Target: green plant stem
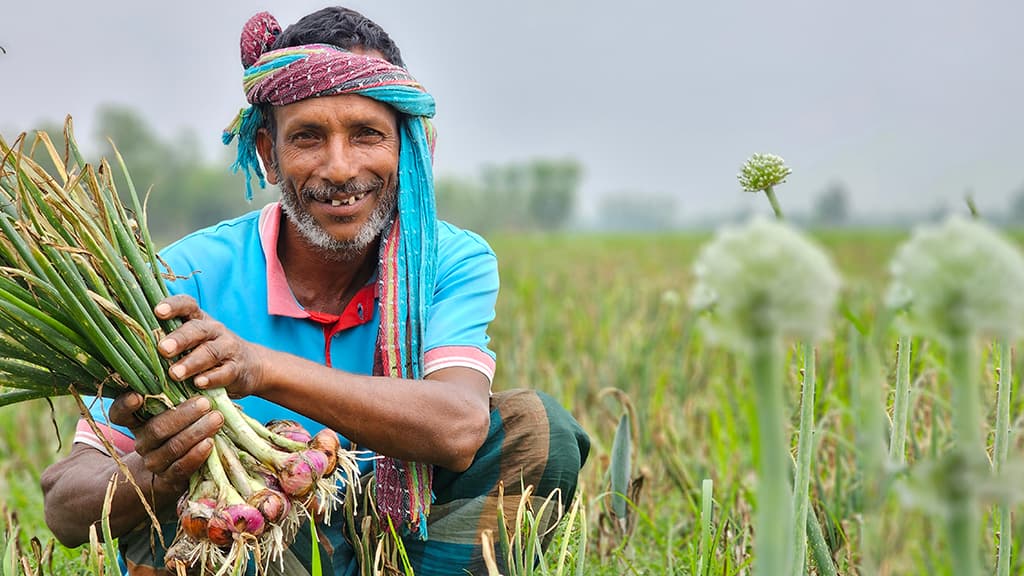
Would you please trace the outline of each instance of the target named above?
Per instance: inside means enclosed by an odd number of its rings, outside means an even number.
[[[218,493],[217,498],[219,503],[230,505],[245,503],[233,486],[224,468],[216,445],[214,445],[206,461],[207,468],[210,473],[209,477],[216,484]]]
[[[211,402],[212,406],[221,413],[224,418],[224,431],[237,445],[247,451],[265,465],[277,470],[283,465],[290,453],[278,451],[253,430],[242,415],[241,410],[234,405],[224,388],[211,388],[202,392]]]
[[[889,449],[889,458],[894,464],[901,465],[905,464],[905,443],[910,404],[910,377],[911,339],[908,335],[899,336],[898,343],[896,383],[893,411],[893,421]]]
[[[1003,473],[1011,440],[1010,413],[1010,394],[1012,386],[1012,347],[1008,341],[1002,341],[999,345],[999,352],[1000,366],[998,382],[997,416],[995,434],[995,467],[997,473]],[[1010,562],[1012,551],[1012,527],[1011,508],[1008,504],[1004,503],[999,506],[999,541],[997,567],[997,576],[1010,576]]]
[[[773,187],[769,185],[764,191],[778,220],[785,220],[781,207],[774,192]]]
[[[984,448],[980,428],[980,404],[973,371],[975,354],[973,335],[967,330],[954,330],[949,336],[951,344],[949,361],[953,392],[953,412],[952,417],[955,441],[954,454],[954,468],[949,478],[951,511],[949,524],[953,571],[958,576],[975,576],[979,575],[980,519],[976,503],[973,475]]]
[[[774,576],[791,574],[787,561],[792,552],[790,522],[792,511],[787,469],[788,453],[785,440],[784,419],[784,400],[780,374],[781,345],[775,333],[764,329],[754,337],[751,369],[758,408],[759,460],[759,471],[754,551],[754,576]]]
[[[836,568],[832,557],[830,548],[825,540],[820,524],[816,515],[812,510],[808,510],[806,530],[813,559],[819,576],[838,576],[838,572]]]
[[[710,570],[711,561],[710,554],[711,530],[713,522],[712,514],[713,492],[713,481],[705,478],[702,482],[702,489],[700,526],[701,530],[699,545],[699,553],[698,566],[696,576],[705,576]]]
[[[804,371],[801,401],[801,410],[796,472],[793,496],[793,556],[792,560],[793,574],[803,574],[806,560],[807,542],[806,529],[809,501],[809,484],[814,443],[813,439],[815,422],[814,411],[816,378],[815,377],[815,351],[814,346],[804,343],[800,345],[803,353]]]
[[[861,525],[861,552],[859,575],[872,576],[878,574],[884,548],[882,537],[882,509],[885,491],[885,434],[882,420],[886,400],[880,396],[881,384],[884,380],[874,351],[878,349],[871,344],[869,339],[864,337],[855,325],[851,324],[849,330],[849,347],[851,358],[849,382],[855,415],[858,474],[862,478],[861,489],[863,504]]]

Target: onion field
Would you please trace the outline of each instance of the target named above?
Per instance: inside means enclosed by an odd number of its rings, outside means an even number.
[[[763,557],[773,556],[793,574],[1024,574],[1019,503],[1022,494],[1020,358],[1007,353],[1015,342],[981,333],[970,343],[975,354],[959,355],[949,340],[906,329],[902,313],[890,307],[890,263],[911,235],[905,231],[808,231],[830,258],[842,282],[823,336],[814,341],[780,337],[776,382],[781,390],[780,436],[784,443],[785,501],[769,498],[763,425],[767,409],[757,391],[759,366],[747,355],[709,336],[706,318],[717,311],[691,309],[695,262],[713,234],[617,235],[517,235],[488,237],[499,257],[502,286],[491,337],[499,361],[494,389],[528,387],[545,391],[564,403],[591,435],[592,447],[575,503],[563,502],[568,514],[540,561],[531,560],[530,545],[543,537],[531,532],[530,517],[543,511],[523,508],[520,518],[506,518],[507,533],[483,535],[508,561],[491,569],[499,574],[664,574],[708,575],[771,574]],[[43,400],[0,409],[0,491],[8,527],[1,545],[3,574],[105,574],[99,549],[50,550],[38,480],[41,469],[67,451],[77,414],[75,403],[62,399],[50,407]],[[977,419],[968,422],[962,414],[969,403],[956,379],[968,378],[977,394]],[[806,477],[808,496],[803,512],[792,487]],[[813,403],[802,405],[803,382],[813,382]],[[757,541],[782,542],[785,549],[765,550]],[[975,432],[978,444],[973,452],[962,447]],[[766,520],[764,509],[783,511]],[[1020,247],[1022,235],[1007,234]]]

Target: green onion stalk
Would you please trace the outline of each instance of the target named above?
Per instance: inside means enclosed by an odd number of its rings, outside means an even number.
[[[902,334],[898,339],[896,381],[896,387],[893,405],[893,424],[890,436],[889,451],[889,459],[894,465],[902,466],[906,459],[906,437],[910,406],[910,361],[912,352],[911,345],[911,336]]]
[[[813,440],[815,421],[814,409],[815,395],[815,353],[813,345],[803,342],[799,345],[804,357],[804,375],[801,394],[799,436],[792,499],[793,516],[792,565],[794,574],[803,574],[806,560],[808,537],[815,539],[816,533],[812,530],[808,531],[809,485],[814,444]],[[755,193],[763,191],[778,221],[786,219],[773,188],[785,181],[792,171],[785,163],[784,159],[776,155],[759,153],[751,156],[745,163],[737,177],[744,190]],[[829,559],[827,564],[818,568],[826,573],[832,567]]]
[[[701,317],[707,338],[748,357],[758,409],[759,462],[754,551],[754,573],[759,576],[791,574],[794,549],[793,500],[789,485],[789,461],[783,384],[783,343],[789,336],[811,343],[825,334],[829,328],[839,288],[839,278],[825,252],[801,233],[781,222],[758,218],[739,228],[723,228],[710,243],[702,248],[694,266],[695,283],[690,302],[692,309],[711,311]]]
[[[982,433],[982,415],[976,371],[978,336],[990,334],[1010,343],[1024,322],[1024,257],[1016,245],[980,221],[953,217],[938,225],[918,228],[896,254],[891,265],[893,279],[889,295],[890,307],[908,308],[907,325],[911,330],[940,340],[948,352],[949,372],[952,383],[952,415],[954,443],[943,482],[949,503],[948,530],[953,567],[958,576],[974,576],[981,573],[981,514],[977,489],[978,479],[991,472],[985,464],[985,446]],[[999,422],[1000,413],[997,417],[997,463],[999,449],[1005,446],[999,441],[1008,428],[1008,421]],[[1009,394],[1000,381],[1000,397]]]
[[[1010,425],[1010,393],[1012,386],[1012,347],[1006,340],[999,342],[999,361],[997,411],[997,416],[995,432],[995,471],[1003,475],[1007,459],[1012,429]],[[1011,507],[1003,502],[998,508],[999,520],[999,542],[997,562],[997,576],[1010,576],[1010,562],[1012,551],[1012,526]]]
[[[145,211],[121,156],[115,151],[117,163],[128,188],[129,207],[123,204],[115,188],[112,167],[104,160],[95,166],[84,161],[73,136],[70,117],[64,127],[65,151],[60,155],[47,134],[40,131],[28,151],[24,134],[12,145],[0,139],[0,406],[32,399],[65,395],[115,397],[132,390],[146,398],[139,417],[150,418],[196,395],[205,395],[226,420],[206,464],[197,472],[179,506],[179,529],[168,555],[169,567],[201,565],[222,573],[243,568],[251,555],[263,560],[262,570],[281,557],[302,518],[328,514],[338,502],[337,483],[358,475],[354,454],[341,449],[337,435],[328,429],[313,437],[287,423],[278,432],[246,417],[222,389],[198,390],[190,381],[178,382],[168,378],[169,361],[157,353],[157,342],[181,325],[179,320],[158,320],[152,310],[168,293],[161,264],[148,231]],[[41,154],[52,168],[48,171],[35,158]]]
[[[814,445],[814,428],[815,424],[814,411],[816,378],[815,365],[816,354],[813,346],[801,343],[800,347],[804,361],[800,416],[800,423],[793,497],[794,538],[793,559],[793,574],[803,574],[807,553],[807,519],[810,504],[809,490],[812,456]]]

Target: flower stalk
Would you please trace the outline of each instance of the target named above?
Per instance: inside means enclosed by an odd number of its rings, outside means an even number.
[[[950,346],[949,364],[951,377],[953,381],[953,427],[955,439],[954,457],[956,465],[949,480],[951,513],[949,524],[950,540],[952,545],[954,573],[960,576],[979,576],[980,531],[981,524],[973,475],[981,458],[984,448],[981,432],[980,404],[974,371],[976,354],[974,337],[968,330],[954,330],[949,334]]]
[[[797,463],[793,494],[793,529],[794,533],[793,560],[793,574],[803,574],[807,553],[807,519],[809,504],[809,488],[814,440],[815,417],[814,412],[816,377],[815,370],[816,351],[812,345],[800,344],[804,361]]]
[[[889,448],[889,458],[892,463],[902,466],[905,462],[905,446],[910,404],[910,362],[912,351],[911,337],[907,335],[901,335],[898,340],[896,380],[896,387],[893,405],[893,420]]]
[[[995,471],[999,474],[1003,474],[1008,455],[1012,429],[1010,425],[1010,394],[1012,387],[1012,357],[1013,351],[1011,345],[1006,340],[999,342],[999,358],[997,415],[995,433]],[[999,524],[999,540],[996,576],[1010,576],[1010,562],[1012,551],[1012,523],[1011,508],[1007,503],[1003,503],[998,506]]]
[[[785,436],[784,399],[780,375],[782,350],[778,335],[768,326],[766,330],[754,335],[750,365],[758,408],[757,419],[759,438],[759,449],[758,504],[756,516],[756,535],[754,550],[755,576],[771,576],[781,574],[790,574],[789,563],[792,548],[789,544],[792,513],[787,464],[789,458]]]

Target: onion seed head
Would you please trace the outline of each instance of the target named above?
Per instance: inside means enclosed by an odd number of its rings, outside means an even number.
[[[956,331],[988,334],[1009,339],[1016,338],[1024,324],[1024,257],[1018,247],[995,229],[980,221],[954,216],[939,224],[917,227],[907,242],[898,249],[890,264],[891,281],[886,298],[887,306],[908,310],[903,320],[908,332],[942,338]]]
[[[752,192],[764,191],[784,182],[791,173],[791,169],[786,166],[784,159],[774,154],[760,153],[755,153],[745,162],[737,176],[740,184],[745,191]]]
[[[710,338],[740,351],[748,351],[752,337],[767,332],[809,340],[820,338],[828,332],[840,289],[840,278],[826,252],[816,243],[794,228],[780,221],[757,217],[741,227],[726,227],[719,231],[714,239],[700,250],[693,269],[695,281],[690,300],[691,307],[699,311],[711,309],[712,313],[704,318],[706,332]]]

